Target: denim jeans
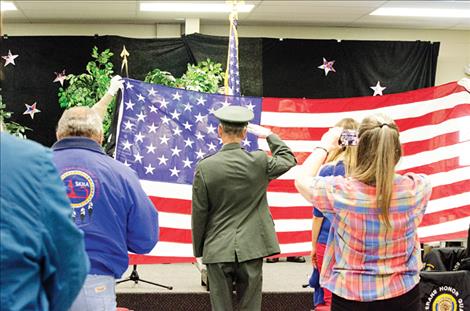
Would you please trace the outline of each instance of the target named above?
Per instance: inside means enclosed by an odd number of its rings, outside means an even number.
[[[116,311],[115,281],[114,277],[105,275],[88,275],[82,288],[79,294],[76,298],[70,310],[71,311]]]

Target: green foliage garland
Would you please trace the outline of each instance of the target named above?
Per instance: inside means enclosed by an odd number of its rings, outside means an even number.
[[[145,78],[145,82],[158,84],[190,90],[209,93],[215,93],[219,92],[221,82],[223,81],[224,72],[220,63],[216,63],[209,59],[201,62],[196,65],[188,64],[187,70],[182,77],[177,79],[170,73],[159,69],[155,69],[148,73]]]
[[[77,75],[71,74],[67,75],[68,86],[59,88],[58,96],[60,106],[65,109],[77,106],[92,106],[100,100],[105,94],[110,84],[110,81],[114,73],[111,58],[113,54],[109,49],[99,52],[97,47],[94,47],[91,55],[93,59],[86,66],[86,73]],[[109,135],[109,130],[111,122],[111,115],[115,107],[115,101],[114,98],[112,102],[108,107],[108,112],[104,119],[103,126],[105,141]]]
[[[32,130],[30,128],[23,126],[18,123],[11,121],[6,121],[11,118],[12,112],[9,112],[5,110],[7,105],[3,104],[2,97],[0,94],[0,123],[3,123],[7,132],[18,137],[22,138],[26,138],[26,134],[24,133],[28,130]]]

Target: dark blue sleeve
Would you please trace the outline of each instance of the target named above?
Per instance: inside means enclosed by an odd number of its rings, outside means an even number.
[[[334,166],[332,165],[326,165],[322,167],[319,173],[319,176],[326,177],[324,176],[329,176],[333,175],[334,171]],[[314,207],[313,211],[313,215],[316,217],[320,217],[324,218],[325,217],[321,211]]]
[[[143,189],[136,175],[132,172],[127,177],[127,193],[129,193],[130,205],[127,220],[127,246],[129,251],[138,254],[145,254],[150,252],[155,246],[159,238],[159,232],[158,213],[156,208]]]
[[[313,214],[315,217],[322,217],[322,218],[324,217],[323,213],[318,210],[318,209],[314,207]]]
[[[40,199],[41,204],[42,218],[44,229],[42,235],[44,248],[42,252],[43,262],[42,282],[48,297],[50,305],[50,310],[67,310],[72,304],[79,292],[89,270],[89,262],[84,245],[83,234],[72,221],[70,203],[66,195],[64,186],[55,167],[52,162],[51,154],[48,152],[42,165],[43,187]]]

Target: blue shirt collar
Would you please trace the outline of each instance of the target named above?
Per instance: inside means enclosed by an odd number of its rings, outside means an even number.
[[[72,149],[77,148],[90,150],[96,152],[103,154],[105,154],[104,150],[102,148],[98,143],[91,139],[86,137],[66,137],[56,142],[52,147],[53,151],[68,149]]]

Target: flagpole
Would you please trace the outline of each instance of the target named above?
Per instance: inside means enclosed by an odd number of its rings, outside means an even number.
[[[238,33],[236,28],[237,26],[234,21],[238,19],[238,5],[245,1],[239,1],[236,0],[232,1],[226,1],[226,4],[232,5],[232,11],[229,16],[229,30],[229,43],[227,53],[227,64],[224,79],[224,91],[225,95],[233,95],[233,89],[230,88],[229,83],[230,74],[231,50],[232,45],[235,45],[237,47],[235,49],[238,54]]]
[[[121,58],[123,58],[121,66],[121,74],[124,68],[125,70],[126,75],[127,79],[129,77],[128,72],[128,62],[127,57],[131,55],[130,54],[127,50],[124,44],[123,47],[122,51],[120,55]]]

